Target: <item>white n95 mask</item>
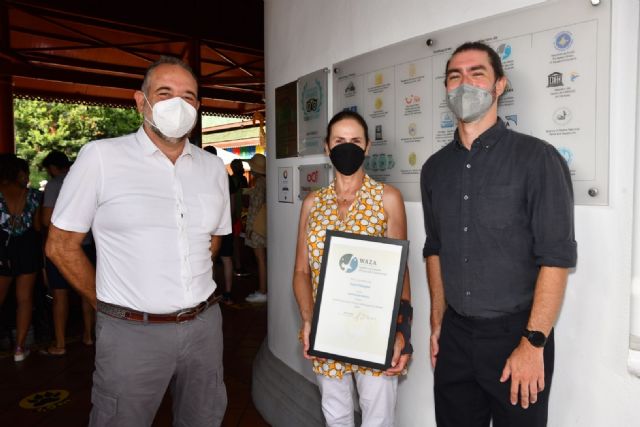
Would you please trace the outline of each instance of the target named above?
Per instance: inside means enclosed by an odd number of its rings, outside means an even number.
[[[164,135],[171,138],[180,138],[186,135],[194,127],[197,117],[197,112],[194,107],[179,97],[172,98],[156,102],[152,107],[153,125]],[[145,100],[150,104],[145,95]]]

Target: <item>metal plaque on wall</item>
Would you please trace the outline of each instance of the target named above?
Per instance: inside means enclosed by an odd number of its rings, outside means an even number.
[[[611,24],[611,1],[603,2],[596,7],[583,0],[564,0],[550,2],[442,30],[375,50],[333,65],[333,111],[351,110],[360,113],[368,123],[372,143],[365,164],[366,172],[377,181],[390,183],[400,189],[406,201],[420,201],[420,171],[427,158],[452,140],[458,122],[445,102],[444,74],[447,61],[457,46],[469,40],[483,41],[492,47],[500,57],[508,82],[507,88],[498,101],[498,114],[509,129],[542,139],[553,145],[564,158],[571,173],[576,204],[591,205],[607,205],[609,185],[609,81]]]

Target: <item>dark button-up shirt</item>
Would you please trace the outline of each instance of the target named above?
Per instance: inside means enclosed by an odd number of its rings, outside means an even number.
[[[540,266],[575,267],[577,254],[574,236],[573,193],[570,175],[566,162],[553,146],[536,138],[509,130],[499,118],[497,123],[477,138],[469,151],[464,147],[456,131],[454,140],[430,157],[422,168],[421,187],[426,239],[423,251],[424,256],[439,255],[446,300],[458,313],[467,316],[489,318],[524,310],[531,307],[536,280]]]

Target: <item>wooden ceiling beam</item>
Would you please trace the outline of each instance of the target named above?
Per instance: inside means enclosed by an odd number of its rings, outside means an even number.
[[[101,87],[109,87],[126,89],[139,90],[142,82],[142,78],[134,78],[122,76],[117,76],[73,70],[68,70],[28,66],[19,64],[5,63],[0,63],[0,74],[53,81],[69,82]],[[251,93],[247,91],[225,90],[221,88],[212,88],[204,86],[200,90],[200,97],[207,98],[258,104],[263,103],[263,98],[261,94]]]
[[[151,40],[129,41],[138,34],[126,33],[122,33],[121,36],[127,39],[127,42],[119,43],[105,42],[98,46],[86,38],[80,38],[47,31],[43,31],[32,28],[13,25],[9,28],[13,32],[22,34],[40,39],[46,39],[75,44],[71,46],[54,46],[31,48],[16,48],[24,52],[34,52],[52,50],[57,50],[75,48],[90,48],[94,47],[119,48],[129,48],[141,46],[145,46],[170,43],[184,43],[186,39],[173,39],[165,37],[160,39]]]
[[[46,60],[44,56],[33,56],[36,55],[46,55],[53,64],[57,61],[61,61],[68,58],[61,56],[57,56],[53,54],[48,55],[43,52],[52,51],[70,51],[79,50],[100,49],[111,48],[107,45],[102,46],[98,45],[96,46],[68,46],[41,48],[27,48],[11,49],[15,52],[21,55],[23,60],[36,57],[40,60]],[[228,66],[228,62],[218,61],[207,58],[202,58],[202,63],[226,68],[206,75],[207,77],[212,76],[234,69]],[[243,67],[250,70],[255,73],[264,71],[262,67],[254,67],[253,64],[263,61],[263,57],[259,59],[242,64]],[[167,51],[136,48],[135,51],[145,54],[160,56],[167,53]],[[166,42],[157,42],[160,44]],[[173,43],[178,43],[174,41]]]
[[[149,15],[144,2],[134,3],[126,13],[102,3],[90,4],[71,1],[49,2],[45,0],[0,0],[0,75],[15,76],[15,90],[40,90],[52,97],[74,96],[66,93],[76,90],[89,100],[93,95],[116,98],[140,87],[147,65],[163,54],[175,55],[186,61],[195,55],[201,57],[196,74],[202,74],[200,94],[205,112],[222,105],[231,114],[247,114],[264,109],[264,52],[252,46],[257,45],[259,23],[251,27],[256,34],[246,41],[247,37],[235,37],[224,29],[233,25],[238,6],[231,4],[220,7],[202,3],[195,10],[211,12],[226,19],[218,30],[202,14],[192,21],[179,24],[176,20],[169,22],[157,22]],[[255,1],[254,11],[262,8],[261,2]],[[121,0],[121,4],[126,5],[129,0]],[[14,47],[19,42],[21,47]]]
[[[96,37],[78,29],[65,24],[49,17],[41,16],[41,20],[42,19],[65,30],[79,35],[87,39],[92,42],[97,44],[101,47],[105,47],[108,43],[98,37]],[[140,54],[127,48],[115,47],[114,48],[124,53],[145,61],[149,63],[153,63],[155,59]]]
[[[71,67],[86,70],[109,72],[138,76],[142,79],[147,69],[143,67],[137,67],[112,63],[106,63],[80,59],[66,57],[45,55],[41,54],[32,54],[23,56],[27,59],[38,66],[57,68],[64,67]]]

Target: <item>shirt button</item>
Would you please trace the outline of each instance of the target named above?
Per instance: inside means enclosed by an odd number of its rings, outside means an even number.
[[[466,168],[469,169],[471,168],[471,164],[466,164]]]
[[[466,200],[470,199],[469,198],[469,196],[468,195],[464,195],[463,199]]]
[[[465,294],[466,296],[470,296],[471,294],[471,292],[470,291],[466,291]]]
[[[466,225],[463,229],[464,232],[467,232],[468,231],[468,227]]]
[[[464,263],[468,263],[469,260],[466,256],[464,259]]]

